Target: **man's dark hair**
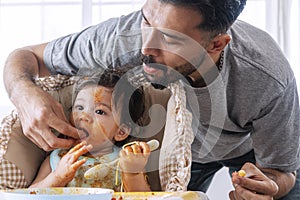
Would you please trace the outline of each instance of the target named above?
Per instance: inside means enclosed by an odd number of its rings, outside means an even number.
[[[182,6],[191,8],[196,10],[200,13],[203,18],[203,22],[199,26],[200,29],[206,31],[214,33],[214,35],[221,33],[225,33],[237,18],[244,8],[245,4],[246,4],[246,0],[159,0],[162,2],[171,4],[175,6]]]

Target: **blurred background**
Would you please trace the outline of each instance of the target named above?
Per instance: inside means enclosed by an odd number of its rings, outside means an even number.
[[[96,24],[109,18],[127,14],[135,10],[139,10],[146,0],[0,0],[0,120],[14,108],[8,97],[3,84],[3,67],[8,54],[15,49],[20,47],[49,41],[58,37],[82,30],[88,26]],[[299,0],[248,0],[245,8],[239,19],[243,20],[268,32],[278,43],[289,60],[296,76],[299,92],[300,84],[300,42],[299,38],[300,32],[300,5]],[[218,172],[213,181],[212,185],[209,189],[208,194],[211,200],[228,200],[228,193],[232,187],[230,181],[227,168],[224,168]]]

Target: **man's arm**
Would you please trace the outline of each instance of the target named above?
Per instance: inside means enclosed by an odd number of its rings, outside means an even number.
[[[246,163],[242,168],[248,174],[244,177],[242,177],[237,174],[233,174],[232,180],[235,190],[230,192],[230,200],[249,199],[277,199],[282,197],[286,195],[293,187],[295,183],[295,175],[292,173],[281,172],[281,171],[274,169],[266,168],[262,168],[261,166],[250,163]]]
[[[296,179],[296,173],[291,173],[283,172],[278,170],[267,168],[262,168],[261,166],[257,165],[258,168],[268,177],[275,182],[278,186],[278,191],[276,195],[275,194],[274,199],[278,199],[288,194],[288,193],[294,186]]]
[[[38,77],[48,75],[50,74],[45,65],[43,59],[43,54],[46,44],[43,44],[21,48],[14,51],[8,56],[4,69],[4,83],[9,96],[11,100],[16,107],[20,118],[24,134],[36,144],[40,147],[47,151],[57,148],[69,148],[74,143],[75,139],[58,139],[50,130],[55,129],[60,132],[73,138],[78,139],[78,131],[69,124],[64,114],[62,106],[53,98],[47,93],[34,84],[33,80]]]

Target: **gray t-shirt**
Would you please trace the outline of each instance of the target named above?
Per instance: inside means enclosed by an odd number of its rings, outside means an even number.
[[[197,101],[190,102],[191,105],[197,103],[200,111],[199,115],[201,125],[197,129],[203,134],[197,134],[192,147],[194,161],[204,163],[216,160],[223,160],[241,156],[252,149],[254,150],[256,161],[263,167],[277,168],[284,171],[292,171],[299,168],[299,138],[300,132],[299,125],[300,121],[299,102],[295,79],[289,64],[278,46],[268,34],[248,24],[241,21],[237,21],[228,32],[232,38],[224,53],[224,62],[222,70],[219,77],[211,84],[207,87],[198,89],[187,87],[187,91],[195,93],[197,97]]]
[[[44,53],[44,62],[52,74],[56,74],[59,73],[67,75],[72,75],[81,74],[80,68],[87,68],[117,66],[121,63],[123,65],[128,63],[137,65],[141,64],[141,56],[140,51],[142,43],[140,26],[142,17],[140,12],[135,12],[127,16],[123,16],[119,18],[113,18],[106,21],[95,26],[91,26],[80,32],[65,36],[53,41],[48,44]]]
[[[233,158],[243,155],[253,149],[255,154],[256,160],[261,166],[275,168],[285,171],[295,171],[299,166],[300,136],[299,126],[300,122],[299,103],[295,79],[292,70],[280,49],[268,34],[252,26],[237,20],[228,32],[232,38],[224,53],[224,62],[222,70],[218,78],[207,87],[194,89],[186,85],[187,93],[194,97],[187,100],[195,117],[194,122],[197,132],[192,148],[193,156],[193,161],[202,163]],[[141,65],[140,52],[142,44],[140,26],[142,17],[140,11],[131,14],[110,20],[95,26],[90,27],[80,32],[54,40],[47,45],[44,55],[44,59],[47,66],[52,73],[60,73],[70,75],[80,73],[80,67],[104,67],[127,63]]]

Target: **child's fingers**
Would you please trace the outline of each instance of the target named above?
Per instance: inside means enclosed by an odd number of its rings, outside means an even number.
[[[134,154],[141,154],[142,152],[140,146],[136,144],[132,144],[134,145],[131,145],[131,147],[133,151]]]
[[[90,144],[86,146],[86,145],[83,146],[79,149],[71,153],[72,155],[72,162],[76,162],[74,161],[78,160],[79,157],[86,153],[90,150],[92,149],[92,145]]]
[[[144,142],[139,142],[139,145],[141,149],[143,154],[146,155],[144,154],[149,154],[150,152],[150,148],[148,144]]]
[[[134,154],[135,155],[144,153],[142,154],[149,154],[150,152],[150,148],[148,144],[144,142],[137,142],[129,146],[126,146],[124,149],[127,154],[128,152],[128,155]]]
[[[76,151],[82,147],[83,146],[87,144],[87,142],[86,141],[82,141],[82,142],[76,145],[72,148],[70,149],[68,153],[70,153],[70,154],[74,152],[75,151]]]
[[[133,148],[132,150],[131,146],[126,146],[123,150],[125,151],[127,155],[131,155],[133,152]]]
[[[86,159],[82,159],[77,161],[71,165],[71,168],[76,171],[76,170],[86,162]]]
[[[119,153],[119,157],[123,157],[126,156],[126,153],[124,149],[121,149]]]
[[[90,143],[89,145],[85,145],[81,147],[81,148],[74,152],[74,154],[75,154],[77,158],[80,158],[78,157],[88,152],[92,149],[92,145]]]

